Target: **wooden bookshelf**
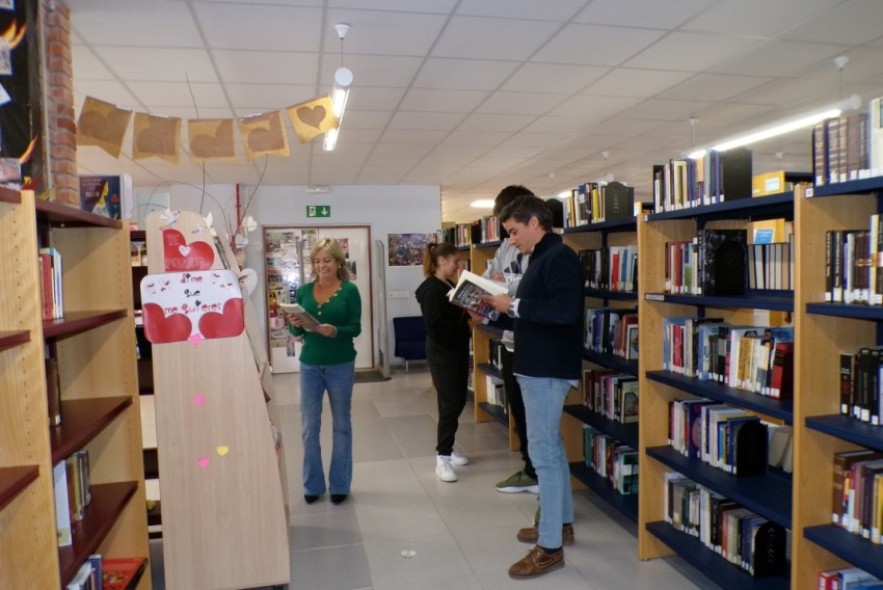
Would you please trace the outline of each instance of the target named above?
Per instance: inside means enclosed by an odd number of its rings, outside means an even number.
[[[0,351],[19,346],[28,343],[30,340],[30,333],[27,331],[18,330],[20,331],[14,331],[0,332]]]
[[[21,466],[19,467],[12,467],[0,468],[0,511],[11,502],[32,482],[36,480],[39,474],[37,466]]]
[[[638,557],[643,560],[677,553],[723,588],[791,588],[790,576],[756,579],[707,548],[699,541],[666,523],[663,502],[666,471],[677,471],[701,485],[736,501],[773,522],[786,527],[797,526],[792,520],[795,479],[781,472],[770,472],[756,477],[737,477],[697,460],[685,457],[668,445],[668,402],[693,396],[719,401],[748,410],[779,423],[796,422],[795,402],[780,400],[663,370],[663,326],[666,318],[695,316],[720,317],[727,323],[755,325],[761,322],[756,316],[796,310],[795,295],[792,291],[750,291],[743,297],[721,297],[665,294],[665,243],[692,239],[700,228],[715,229],[745,228],[748,220],[780,217],[793,218],[794,193],[752,198],[649,215],[638,225],[639,293],[638,298],[641,344],[639,353],[640,411],[639,427],[640,513],[638,525]]]
[[[570,469],[572,477],[584,485],[589,490],[634,522],[638,520],[638,494],[623,495],[613,488],[612,483],[607,479],[600,476],[583,462],[571,462]]]

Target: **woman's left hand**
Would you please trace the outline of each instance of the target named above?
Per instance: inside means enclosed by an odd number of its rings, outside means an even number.
[[[314,330],[316,332],[326,337],[331,338],[337,336],[337,328],[330,324],[318,324]]]

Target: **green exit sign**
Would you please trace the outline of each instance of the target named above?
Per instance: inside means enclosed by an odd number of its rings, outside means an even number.
[[[307,205],[306,208],[306,213],[308,218],[328,218],[331,214],[331,210],[330,206],[326,205]]]

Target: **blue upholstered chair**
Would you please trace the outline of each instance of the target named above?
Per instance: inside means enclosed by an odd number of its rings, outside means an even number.
[[[410,360],[426,360],[426,328],[422,317],[418,316],[393,317],[395,345],[394,355],[404,360],[405,371],[407,374]]]

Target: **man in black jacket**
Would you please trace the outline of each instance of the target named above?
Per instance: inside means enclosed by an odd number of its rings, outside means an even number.
[[[577,385],[581,373],[582,327],[584,296],[581,265],[575,253],[563,243],[561,237],[552,232],[552,214],[543,199],[527,196],[514,201],[502,211],[500,219],[509,236],[510,242],[522,252],[531,256],[531,262],[520,283],[514,299],[507,294],[494,296],[488,300],[497,310],[514,318],[515,350],[513,369],[522,391],[526,415],[530,456],[538,475],[540,494],[540,518],[537,526],[519,531],[518,540],[537,543],[526,557],[514,564],[508,572],[512,578],[531,578],[562,567],[564,563],[562,544],[573,544],[573,509],[569,468],[560,430],[564,401],[570,388]]]

